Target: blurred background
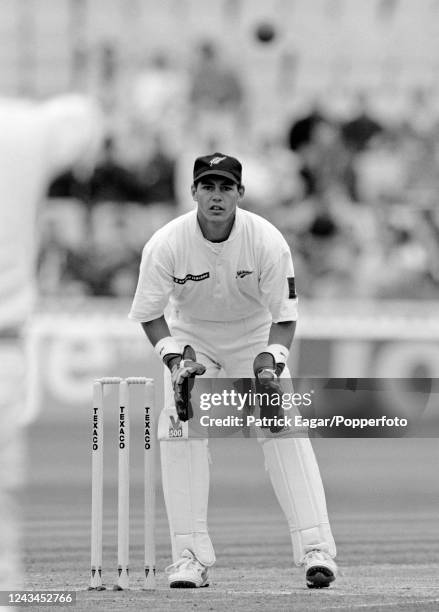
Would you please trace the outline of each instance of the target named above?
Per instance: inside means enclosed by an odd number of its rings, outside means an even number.
[[[292,249],[300,298],[300,320],[289,367],[296,377],[439,377],[439,0],[215,0],[2,0],[0,7],[0,96],[44,101],[63,93],[78,92],[96,99],[105,117],[105,135],[94,174],[86,180],[72,167],[52,180],[40,210],[38,267],[39,305],[27,329],[28,377],[29,467],[25,509],[28,555],[24,562],[35,586],[41,585],[45,559],[50,579],[63,551],[67,550],[66,585],[87,562],[89,517],[91,386],[94,377],[138,375],[154,376],[157,381],[157,410],[161,405],[162,367],[138,326],[126,319],[135,288],[142,247],[156,229],[193,207],[190,190],[194,157],[218,150],[236,156],[244,162],[245,206],[270,220],[284,235]],[[397,513],[405,507],[418,517],[428,511],[436,521],[438,495],[435,486],[437,441],[369,441],[315,440],[343,554],[348,554],[352,538],[340,516],[349,510]],[[251,500],[263,471],[251,459],[237,457],[238,446],[234,444],[228,470],[216,465],[217,503],[226,505],[233,469],[240,500]],[[411,409],[410,400],[393,387],[388,394],[393,412]],[[69,554],[80,533],[82,539],[79,563],[73,569]],[[437,393],[432,395],[427,410],[437,415]],[[274,503],[267,487],[253,507],[267,499]],[[72,538],[72,522],[79,516],[82,522]],[[424,539],[432,556],[431,529]],[[278,533],[288,559],[284,531]],[[220,522],[217,533],[229,533]],[[417,537],[411,549],[420,551]],[[402,559],[399,551],[390,561]]]
[[[43,100],[66,92],[81,92],[97,99],[105,115],[105,137],[94,174],[85,181],[70,170],[52,180],[40,221],[41,241],[38,260],[40,309],[30,328],[30,350],[34,357],[33,403],[58,411],[60,405],[72,407],[89,402],[91,378],[105,374],[148,373],[160,376],[160,370],[137,327],[125,320],[136,284],[141,248],[156,229],[193,206],[190,194],[192,163],[197,155],[220,150],[242,159],[247,196],[243,206],[266,217],[282,231],[292,248],[301,303],[301,320],[291,367],[296,376],[438,376],[439,218],[438,196],[439,138],[439,4],[438,0],[371,0],[353,3],[346,0],[221,0],[212,4],[197,0],[29,0],[3,0],[1,10],[0,92],[5,95]]]

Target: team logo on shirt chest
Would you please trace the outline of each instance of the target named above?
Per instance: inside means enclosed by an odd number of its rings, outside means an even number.
[[[244,277],[253,273],[253,270],[238,270],[236,273],[236,277],[234,278],[244,278]]]
[[[183,278],[180,278],[173,276],[173,281],[178,284],[185,284],[188,280],[195,281],[201,281],[206,279],[210,277],[210,272],[206,272],[198,275],[188,274]]]

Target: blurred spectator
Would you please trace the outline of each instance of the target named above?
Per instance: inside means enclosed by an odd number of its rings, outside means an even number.
[[[75,169],[68,169],[56,177],[54,179],[49,186],[48,193],[48,198],[71,198],[83,201],[87,201],[89,196],[88,183],[80,179],[76,174]]]
[[[269,198],[272,201],[269,207],[289,206],[301,200],[304,196],[304,187],[302,178],[300,174],[300,159],[297,155],[283,146],[282,141],[284,139],[266,135],[261,141],[259,147],[261,151],[261,157],[264,159],[270,174],[270,182],[271,186],[276,185],[276,189],[271,191]]]
[[[296,153],[300,161],[300,175],[303,183],[304,197],[314,193],[316,188],[315,186],[316,180],[312,169],[309,162],[310,155],[308,151],[312,144],[314,132],[317,125],[324,121],[324,117],[318,104],[312,106],[311,112],[294,121],[289,129],[288,136],[288,144],[291,151]]]
[[[66,257],[67,253],[65,244],[62,241],[60,233],[53,219],[49,219],[44,225],[41,239],[42,245],[38,257],[37,265],[39,280],[39,289],[41,294],[46,295],[55,296],[59,293],[63,276],[66,266]]]
[[[312,178],[310,194],[314,193],[323,197],[326,194],[344,194],[346,188],[345,183],[349,160],[340,138],[340,133],[338,125],[331,121],[327,120],[318,122],[313,131],[311,145],[305,149],[304,154],[305,167]]]
[[[324,194],[327,190],[335,189],[341,192],[345,190],[346,175],[348,167],[348,159],[340,138],[340,133],[338,125],[323,114],[319,104],[315,104],[311,112],[294,122],[289,131],[288,138],[289,148],[296,153],[301,161],[300,175],[302,176],[305,197]]]
[[[434,215],[429,211],[418,210],[407,204],[394,205],[375,208],[375,231],[366,238],[361,258],[356,267],[356,283],[353,294],[358,297],[391,299],[395,298],[410,299],[430,299],[439,296],[439,280],[435,275],[435,266],[437,271],[439,230],[430,222]]]
[[[102,203],[93,209],[89,231],[88,240],[84,241],[77,249],[68,251],[67,256],[65,281],[82,285],[87,295],[96,296],[112,296],[131,295],[135,288],[140,254],[138,250],[134,250],[126,234],[125,213],[114,203]]]
[[[116,105],[119,92],[118,89],[118,81],[120,69],[120,64],[119,51],[115,43],[110,40],[106,40],[98,44],[98,85],[99,89],[98,93],[100,102],[107,115],[113,114]]]
[[[418,216],[418,232],[419,238],[425,249],[427,258],[427,275],[436,293],[439,294],[439,212],[437,208],[426,209],[421,210]]]
[[[73,198],[81,201],[91,207],[100,201],[113,201],[121,203],[128,201],[136,201],[141,198],[141,190],[134,173],[126,167],[118,160],[114,141],[111,136],[106,136],[100,154],[100,158],[93,174],[87,181],[82,180],[73,169],[69,169],[57,176],[49,186],[48,198]]]
[[[284,206],[288,206],[301,200],[304,194],[302,177],[300,175],[300,160],[297,155],[285,148],[282,144],[282,139],[274,135],[264,134],[256,141],[252,147],[236,154],[242,160],[245,168],[244,182],[246,190],[246,196],[242,206],[254,211],[269,219],[276,215],[276,210],[284,211]]]
[[[309,215],[309,222],[303,229],[296,243],[296,248],[305,267],[304,271],[307,279],[306,285],[302,285],[301,291],[307,296],[331,297],[336,298],[348,294],[352,286],[355,273],[355,261],[359,254],[359,247],[354,234],[350,232],[344,220],[340,218],[333,212],[330,199],[321,198],[308,199]]]
[[[65,198],[53,200],[45,207],[42,228],[41,247],[39,252],[38,263],[39,285],[40,292],[44,295],[57,295],[62,291],[63,295],[87,294],[87,289],[84,283],[72,276],[72,262],[76,259],[76,254],[82,251],[87,243],[87,214],[84,206],[79,201]],[[88,262],[84,261],[80,264],[86,267]]]
[[[175,205],[175,161],[165,149],[162,138],[158,135],[154,139],[153,147],[147,158],[141,160],[136,169],[137,176],[140,192],[139,202],[145,204],[158,203],[162,203],[166,205]]]
[[[325,120],[325,118],[319,104],[314,104],[311,109],[311,111],[293,122],[289,130],[288,139],[289,148],[294,152],[301,151],[303,147],[309,145],[312,139],[313,132],[317,124]]]
[[[426,251],[423,244],[419,241],[416,230],[410,223],[409,219],[395,219],[388,224],[386,235],[386,241],[384,248],[382,265],[377,273],[375,296],[382,298],[417,298],[423,291],[423,287],[428,269],[428,260]]]
[[[358,155],[366,151],[373,142],[375,137],[383,133],[383,128],[373,116],[371,111],[368,96],[362,92],[357,95],[356,102],[356,113],[352,119],[342,122],[341,128],[341,136],[348,155],[345,172],[346,186],[351,197],[355,201],[359,201],[361,198],[358,193],[357,175],[356,160]]]
[[[364,92],[357,95],[357,114],[351,119],[345,122],[342,126],[342,135],[344,142],[349,150],[355,153],[356,152],[364,151],[374,136],[382,132],[383,128],[372,115],[369,105],[368,97]]]
[[[134,173],[123,165],[117,157],[115,144],[113,138],[109,136],[105,139],[101,158],[90,180],[89,189],[89,196],[91,204],[108,201],[113,202],[123,203],[127,201],[138,201],[141,196],[140,188]]]
[[[241,78],[232,67],[228,66],[212,42],[206,41],[199,46],[198,53],[194,67],[191,72],[191,81],[189,99],[191,106],[189,120],[189,131],[195,130],[201,142],[215,140],[217,149],[227,148],[236,143],[236,133],[242,125],[244,118],[243,112],[245,100],[244,90]]]
[[[389,132],[382,132],[375,137],[367,149],[357,155],[352,162],[355,174],[355,190],[357,197],[360,201],[385,203],[394,202],[399,202],[403,201],[407,177],[405,163],[398,136]]]
[[[184,71],[173,65],[165,52],[157,52],[150,60],[146,60],[133,81],[131,98],[132,102],[132,111],[135,122],[141,126],[147,138],[160,136],[172,150],[176,151],[179,147],[178,143],[182,137],[182,131],[183,119],[187,113],[188,84],[187,77]]]
[[[406,111],[403,123],[416,134],[426,139],[434,138],[437,134],[439,116],[437,108],[431,92],[422,87],[416,87],[409,92],[407,98]]]
[[[137,280],[139,260],[142,248],[153,233],[174,217],[174,207],[162,204],[150,204],[147,208],[135,203],[128,203],[122,208],[116,203],[99,203],[92,209],[88,211],[75,200],[55,200],[48,206],[43,226],[43,235],[38,262],[38,269],[40,292],[45,296],[70,295],[125,297],[133,295]]]

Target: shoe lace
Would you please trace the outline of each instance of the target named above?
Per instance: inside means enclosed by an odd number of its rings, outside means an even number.
[[[188,569],[190,568],[199,569],[200,565],[201,565],[195,557],[184,554],[175,562],[165,568],[165,572],[169,574],[181,569]]]
[[[326,554],[322,551],[317,549],[313,549],[306,554],[306,558],[308,561],[313,559],[320,560],[324,559]]]

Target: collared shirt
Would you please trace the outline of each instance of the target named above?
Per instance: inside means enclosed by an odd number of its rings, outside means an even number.
[[[235,222],[227,240],[220,243],[213,243],[204,238],[198,223],[196,209],[175,219],[156,232],[144,247],[137,289],[129,316],[133,320],[146,322],[162,316],[167,306],[184,317],[210,321],[230,321],[258,315],[265,312],[270,313],[273,322],[297,320],[297,299],[295,291],[294,271],[290,250],[281,233],[265,219],[248,211],[237,209]]]

